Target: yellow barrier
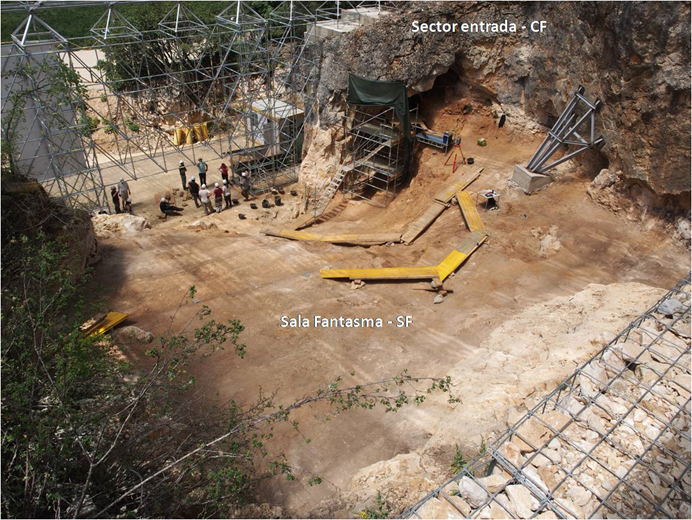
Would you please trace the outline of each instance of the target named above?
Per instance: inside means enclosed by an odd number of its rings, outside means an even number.
[[[184,144],[185,140],[185,133],[184,129],[180,128],[176,128],[174,131],[174,145],[177,146]]]

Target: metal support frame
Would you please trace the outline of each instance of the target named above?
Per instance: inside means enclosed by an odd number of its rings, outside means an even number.
[[[603,103],[599,99],[592,103],[584,96],[584,87],[580,86],[566,107],[528,163],[527,169],[535,173],[544,174],[554,167],[566,161],[590,148],[601,148],[605,143],[603,137],[594,138],[595,128],[595,113]],[[561,145],[577,147],[574,151],[565,154],[560,158],[550,163],[546,164],[549,159],[557,152]],[[582,137],[578,131],[585,123],[589,123],[586,132],[587,138]]]
[[[426,518],[430,507],[449,508],[450,514],[470,518],[533,518],[543,514],[559,518],[690,518],[690,512],[690,277],[690,273],[652,307],[633,322],[490,445],[487,451],[460,473],[401,514],[405,518]],[[509,485],[525,488],[532,501],[531,511],[518,513],[507,492]],[[461,479],[471,480],[486,498],[470,506],[458,493]],[[492,475],[506,483],[490,490],[484,478]],[[513,444],[519,457],[510,456],[509,443]],[[575,496],[585,499],[580,507],[575,501]],[[547,473],[538,472],[543,466],[549,469]]]
[[[347,158],[344,164],[350,171],[344,176],[343,187],[344,193],[355,199],[367,200],[380,207],[387,207],[396,194],[404,179],[404,168],[406,161],[406,137],[397,118],[393,107],[368,107],[356,105],[347,105],[350,125],[348,132]]]
[[[25,89],[29,83],[42,83],[37,71],[41,64],[61,62],[80,75],[87,92],[85,99],[77,99],[74,94],[40,94],[32,103],[40,109],[31,113],[24,129],[25,140],[19,164],[43,183],[50,194],[89,210],[108,209],[106,189],[121,177],[136,179],[176,170],[179,159],[194,164],[200,156],[229,159],[234,172],[246,170],[252,174],[254,192],[297,181],[302,152],[304,124],[312,118],[319,67],[312,34],[317,21],[331,16],[297,1],[280,2],[266,19],[251,9],[248,2],[236,1],[221,12],[212,24],[205,24],[179,1],[151,32],[138,29],[119,12],[119,6],[131,2],[88,2],[105,7],[103,14],[91,29],[91,38],[64,38],[37,17],[42,10],[78,5],[74,3],[19,2],[6,5],[12,11],[27,9],[28,17],[12,35],[13,45],[3,47],[3,113],[12,106],[13,89]],[[176,129],[207,124],[208,138],[175,144]],[[117,54],[120,68],[119,78],[105,73],[99,62],[108,63]],[[70,167],[61,163],[60,157],[70,157]],[[345,2],[350,7],[360,4]]]

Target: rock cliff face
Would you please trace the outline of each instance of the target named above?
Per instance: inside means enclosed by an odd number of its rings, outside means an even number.
[[[607,142],[590,173],[594,176],[604,167],[621,171],[625,180],[645,185],[660,197],[690,192],[690,6],[686,3],[445,3],[419,3],[406,4],[403,12],[383,18],[377,23],[324,42],[320,81],[317,94],[322,110],[320,121],[323,126],[335,121],[334,115],[343,110],[348,74],[353,73],[374,79],[406,82],[411,94],[430,90],[439,75],[452,71],[477,94],[485,96],[508,114],[520,114],[545,125],[550,117],[559,115],[573,91],[581,84],[591,99],[600,98],[604,103],[596,123]],[[540,34],[520,30],[512,35],[411,33],[411,22],[500,22],[506,19],[520,27],[534,20],[546,20],[547,32]]]
[[[39,183],[22,178],[3,178],[2,189],[2,239],[3,247],[13,240],[23,236],[35,241],[41,235],[58,241],[69,252],[65,267],[71,274],[74,279],[79,279],[88,267],[99,261],[98,246],[91,219],[87,212],[70,208],[59,201],[50,197]],[[11,269],[3,280],[11,284],[13,273]]]

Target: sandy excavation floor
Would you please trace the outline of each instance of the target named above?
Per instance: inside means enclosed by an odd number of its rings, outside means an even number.
[[[253,212],[246,205],[201,220],[216,223],[210,230],[189,228],[204,215],[189,202],[182,217],[159,221],[153,194],[180,185],[177,172],[130,183],[136,198],[135,213],[149,218],[152,229],[100,239],[101,262],[97,268],[95,283],[106,287],[107,307],[131,314],[129,324],[162,334],[185,291],[195,284],[200,300],[212,309],[217,319],[239,319],[246,327],[247,356],[241,360],[229,351],[197,362],[193,370],[210,403],[233,399],[248,405],[263,391],[279,390],[278,403],[287,404],[342,374],[348,382],[367,382],[394,375],[407,367],[413,375],[432,376],[453,375],[463,402],[453,407],[440,401],[388,415],[378,412],[354,412],[324,423],[318,409],[304,409],[297,417],[311,444],[290,430],[276,436],[275,444],[299,470],[320,474],[326,480],[320,487],[277,480],[264,487],[264,498],[295,515],[346,515],[353,504],[386,480],[372,464],[398,456],[409,457],[411,479],[419,472],[428,475],[385,494],[402,508],[435,485],[448,466],[455,441],[473,454],[481,438],[502,429],[515,404],[566,376],[609,334],[617,332],[677,282],[690,268],[689,253],[653,231],[647,232],[591,202],[585,191],[589,180],[571,180],[529,197],[506,186],[514,163],[524,160],[536,144],[514,141],[511,135],[488,136],[488,147],[480,149],[469,136],[462,145],[472,150],[479,164],[458,170],[466,177],[484,165],[483,175],[468,190],[495,188],[502,194],[500,211],[480,212],[491,238],[445,286],[453,291],[441,305],[433,305],[433,293],[413,289],[427,287],[426,283],[372,283],[353,291],[350,282],[320,280],[321,267],[380,267],[439,263],[467,234],[458,207],[452,206],[414,244],[365,248],[294,242],[260,235],[260,228],[290,222],[300,203],[287,193],[283,207]],[[340,203],[337,217],[313,228],[312,232],[397,231],[425,211],[433,195],[451,181],[442,153],[423,148],[418,176],[385,211],[362,203]],[[414,317],[410,328],[354,329],[281,329],[279,316],[305,315],[394,318],[402,314]],[[147,347],[128,352],[135,362]],[[253,217],[241,222],[236,215],[242,211]],[[194,311],[185,308],[180,320]]]

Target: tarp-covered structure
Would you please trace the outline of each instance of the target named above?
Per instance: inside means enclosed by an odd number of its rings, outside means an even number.
[[[352,105],[393,107],[395,113],[403,129],[405,141],[405,154],[404,175],[407,175],[411,148],[410,135],[410,117],[408,99],[405,82],[392,82],[371,80],[350,73],[347,100],[348,104]]]

